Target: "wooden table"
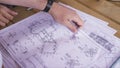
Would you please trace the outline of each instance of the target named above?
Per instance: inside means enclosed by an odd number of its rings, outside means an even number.
[[[105,21],[109,22],[109,26],[110,26],[118,31],[116,34],[116,36],[120,38],[120,2],[112,2],[104,0],[58,0],[61,2],[69,5],[75,8],[85,12],[92,15]],[[24,18],[25,18],[35,13],[34,11],[27,11],[26,8],[20,7],[16,7],[12,9],[20,13],[19,14],[19,15],[15,17],[15,19],[9,23],[6,27],[14,23],[15,22],[16,22],[23,19]],[[5,28],[3,27],[1,28],[0,29]]]

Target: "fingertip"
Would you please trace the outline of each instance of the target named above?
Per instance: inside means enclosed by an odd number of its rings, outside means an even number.
[[[4,7],[7,12],[14,16],[18,15],[18,13],[6,7]]]
[[[12,11],[12,15],[16,16],[17,14],[18,16],[18,13],[14,11]]]
[[[79,21],[77,23],[78,25],[83,26],[83,22],[80,18]]]
[[[17,12],[10,10],[9,13],[14,16],[18,15],[18,12]]]
[[[82,27],[83,26],[83,22],[78,22],[79,26]]]
[[[74,28],[70,29],[70,30],[75,33],[76,31],[77,33],[77,29],[75,28]]]
[[[76,29],[72,32],[76,33],[78,30]]]

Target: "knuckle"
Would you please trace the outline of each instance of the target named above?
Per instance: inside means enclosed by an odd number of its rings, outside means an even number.
[[[10,22],[7,18],[6,23]]]
[[[12,19],[15,17],[11,16],[11,20]]]

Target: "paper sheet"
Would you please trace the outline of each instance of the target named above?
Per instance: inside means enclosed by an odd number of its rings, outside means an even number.
[[[89,35],[83,30],[79,30],[78,33],[75,34],[73,33],[65,27],[59,24],[57,24],[49,14],[41,12],[34,15],[11,26],[0,31],[0,42],[4,47],[10,54],[13,59],[23,68],[108,68],[115,59],[115,58],[119,56],[120,48],[118,40],[114,40],[114,45],[109,46],[111,47],[102,46],[98,43],[100,42],[104,43],[103,39],[101,40],[99,36],[96,34],[100,34],[99,33],[95,33],[93,36],[93,33]],[[105,45],[109,44],[110,43],[106,43]],[[111,39],[114,37],[110,38]]]
[[[116,61],[111,65],[111,68],[119,68],[120,66],[120,57],[118,57]]]
[[[5,67],[3,68],[20,68],[18,64],[16,63],[15,62],[11,56],[1,44],[0,45],[0,51],[2,52],[1,56],[2,54],[3,63],[1,64]]]

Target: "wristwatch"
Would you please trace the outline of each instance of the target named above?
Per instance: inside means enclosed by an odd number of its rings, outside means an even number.
[[[49,12],[50,9],[55,0],[48,0],[47,3],[47,4],[44,10],[42,11],[46,12]]]

